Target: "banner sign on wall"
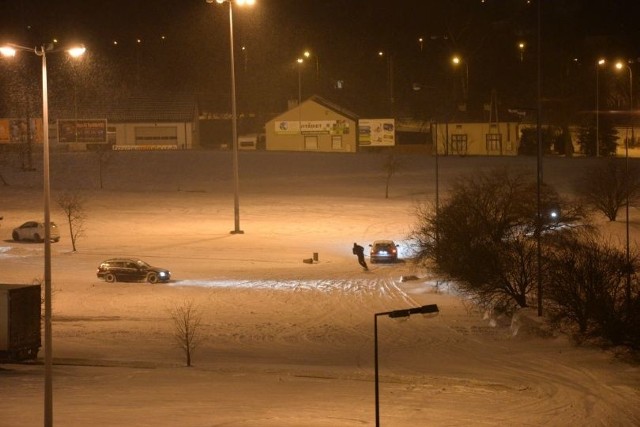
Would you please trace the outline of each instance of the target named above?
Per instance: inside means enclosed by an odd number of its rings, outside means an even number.
[[[107,143],[107,121],[104,119],[81,119],[79,120],[67,119],[58,120],[58,142],[63,143],[79,142],[88,143]]]
[[[42,130],[42,119],[32,119],[29,121],[30,127],[27,126],[27,120],[23,119],[0,119],[0,143],[27,143],[30,136],[32,142],[41,142]]]
[[[345,120],[314,120],[309,121],[275,121],[275,132],[278,134],[319,134],[342,135],[349,134],[349,122]]]
[[[359,145],[364,146],[395,146],[395,119],[362,119],[358,121],[359,135]]]

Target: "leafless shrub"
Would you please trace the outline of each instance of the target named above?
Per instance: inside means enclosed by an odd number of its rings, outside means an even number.
[[[602,213],[611,221],[615,221],[619,210],[626,202],[628,197],[632,203],[640,199],[640,169],[634,166],[628,166],[622,159],[604,159],[600,162],[586,169],[583,175],[574,185],[575,192],[584,200],[585,204],[593,209]]]
[[[98,159],[99,185],[101,191],[104,187],[104,174],[109,168],[111,164],[114,157],[115,151],[111,150],[111,146],[107,145],[108,146],[100,147],[96,152]]]
[[[638,256],[634,254],[629,267],[624,251],[605,241],[593,233],[574,233],[570,235],[560,236],[549,246],[550,250],[546,255],[546,267],[547,285],[545,292],[552,319],[575,329],[576,336],[583,338],[599,338],[616,345],[624,344],[637,347],[640,343],[639,323],[640,289],[637,274],[631,274],[629,283],[628,267],[634,271],[638,271]]]
[[[76,244],[78,240],[84,233],[84,222],[86,218],[85,199],[79,192],[67,191],[58,195],[56,199],[57,203],[61,207],[65,214],[68,222],[73,251],[76,252]]]
[[[395,150],[391,150],[387,155],[383,164],[384,170],[386,174],[385,189],[385,199],[389,199],[389,191],[391,180],[393,176],[397,171],[401,167],[402,163]]]
[[[410,238],[416,242],[416,261],[420,264],[429,266],[444,277],[455,281],[458,288],[483,307],[508,310],[515,306],[527,307],[537,283],[536,221],[537,215],[536,184],[530,175],[497,168],[493,171],[460,177],[453,186],[449,197],[440,207],[438,212],[427,206],[417,208],[417,222]],[[541,193],[542,206],[559,207],[560,217],[553,219],[545,215],[541,220],[541,237],[555,233],[564,233],[560,224],[580,218],[579,210],[561,198],[550,186],[542,186]]]
[[[191,367],[192,356],[194,351],[200,343],[202,338],[200,332],[202,317],[200,310],[193,301],[189,300],[181,303],[173,307],[170,311],[171,318],[174,325],[174,334],[175,342],[180,349],[184,352],[187,366]]]

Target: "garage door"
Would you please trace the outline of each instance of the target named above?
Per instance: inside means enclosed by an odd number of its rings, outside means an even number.
[[[148,126],[150,127],[137,126],[135,129],[135,145],[172,145],[177,146],[178,142],[177,133],[177,126]]]

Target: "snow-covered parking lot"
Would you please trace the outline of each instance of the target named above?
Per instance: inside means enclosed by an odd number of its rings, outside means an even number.
[[[407,260],[415,204],[434,198],[433,159],[407,156],[402,170],[392,179],[390,199],[384,199],[383,155],[316,156],[295,154],[241,153],[241,227],[245,234],[233,234],[233,200],[227,153],[121,153],[105,168],[104,189],[98,189],[94,158],[89,153],[57,154],[52,163],[53,195],[69,188],[86,196],[86,232],[72,253],[64,218],[54,205],[53,217],[62,230],[62,240],[52,245],[53,285],[54,423],[61,426],[374,426],[374,313],[436,303],[441,311],[434,317],[413,316],[405,321],[378,317],[381,425],[388,426],[550,425],[625,426],[640,425],[640,369],[599,348],[577,346],[562,334],[541,334],[534,315],[524,312],[518,320],[491,317],[475,309],[448,284],[439,281]],[[38,173],[4,171],[10,186],[0,187],[0,283],[28,283],[42,278],[43,244],[11,241],[11,227],[42,215]],[[0,364],[0,426],[37,426],[43,422],[43,368],[41,364]],[[97,264],[112,256],[135,256],[173,272],[168,284],[106,283],[96,278]],[[174,342],[170,310],[185,301],[194,301],[202,316],[202,340],[188,369]],[[355,241],[365,246],[380,237],[400,243],[402,261],[394,264],[370,264],[370,271],[362,271],[350,249]],[[443,193],[453,176],[496,165],[532,166],[534,159],[458,159],[440,159]],[[582,167],[580,159],[549,162],[546,177],[566,190],[565,178]],[[638,238],[638,211],[632,208],[632,237]],[[623,223],[603,224],[614,236],[623,231]],[[318,262],[305,263],[316,252]]]

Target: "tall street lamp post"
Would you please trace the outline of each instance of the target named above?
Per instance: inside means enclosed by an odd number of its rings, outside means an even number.
[[[463,64],[465,68],[465,71],[463,83],[463,98],[465,105],[468,101],[469,83],[469,74],[468,65],[467,61],[458,56],[453,56],[451,61],[454,66],[457,67],[461,64]]]
[[[543,181],[543,165],[542,126],[541,122],[542,110],[542,43],[541,22],[542,0],[537,1],[537,70],[536,123],[537,145],[536,178],[536,200],[537,206],[536,229],[536,253],[537,275],[536,279],[537,283],[537,314],[540,318],[543,314],[543,295],[542,272],[542,246],[541,242],[542,224],[541,189]]]
[[[231,83],[232,121],[232,144],[234,195],[234,229],[229,233],[234,234],[241,234],[245,233],[240,228],[239,199],[238,141],[237,128],[236,84],[235,77],[233,22],[233,5],[236,4],[239,6],[255,4],[255,0],[215,0],[217,4],[229,3],[229,22],[230,44],[230,61]],[[213,3],[213,0],[206,0],[207,3]]]
[[[53,426],[53,415],[52,346],[52,308],[51,299],[52,295],[51,260],[51,230],[50,207],[50,184],[49,161],[49,134],[47,74],[46,53],[53,51],[53,44],[41,45],[40,47],[30,48],[12,44],[7,46],[0,47],[0,54],[9,57],[15,56],[18,50],[32,52],[41,57],[42,79],[42,97],[43,115],[42,119],[43,137],[43,190],[44,212],[44,307],[45,314],[44,319],[45,375],[44,418],[44,426],[49,427]],[[85,47],[75,47],[67,50],[67,53],[73,57],[78,57],[84,54]]]
[[[319,68],[319,59],[317,54],[313,53],[309,50],[305,50],[303,54],[306,59],[309,59],[312,55],[315,59],[316,77],[316,85],[319,91],[320,87]]]
[[[523,42],[519,42],[518,44],[518,48],[519,52],[520,62],[523,62],[524,58],[524,53],[526,46],[527,45]]]
[[[298,74],[298,106],[300,106],[302,97],[302,75],[301,77],[302,71],[302,64],[304,63],[304,59],[300,58],[298,58],[296,62],[297,62]]]
[[[393,118],[395,111],[394,84],[394,75],[393,56],[390,54],[386,56],[387,64],[387,76],[389,96],[390,114]],[[385,52],[379,50],[378,55],[381,58],[385,56]]]
[[[596,153],[596,157],[599,157],[600,153],[600,143],[599,120],[599,68],[606,63],[606,59],[599,59],[596,63]]]
[[[376,313],[374,315],[374,356],[375,378],[375,423],[376,427],[380,427],[379,406],[379,377],[378,354],[378,333],[377,320],[379,316],[387,316],[391,318],[403,318],[408,317],[412,314],[433,314],[439,312],[438,306],[435,304],[412,308]]]
[[[629,225],[630,221],[629,214],[629,153],[628,149],[629,145],[629,138],[625,138],[625,156],[626,204],[625,208],[626,212],[626,222],[625,226],[626,230],[626,293],[627,304],[631,302],[631,277],[632,271],[630,259],[630,234]],[[631,124],[631,140],[634,141],[633,104],[633,75],[631,67],[627,63],[617,62],[615,65],[616,69],[620,70],[624,68],[628,69],[629,79],[629,108]]]

